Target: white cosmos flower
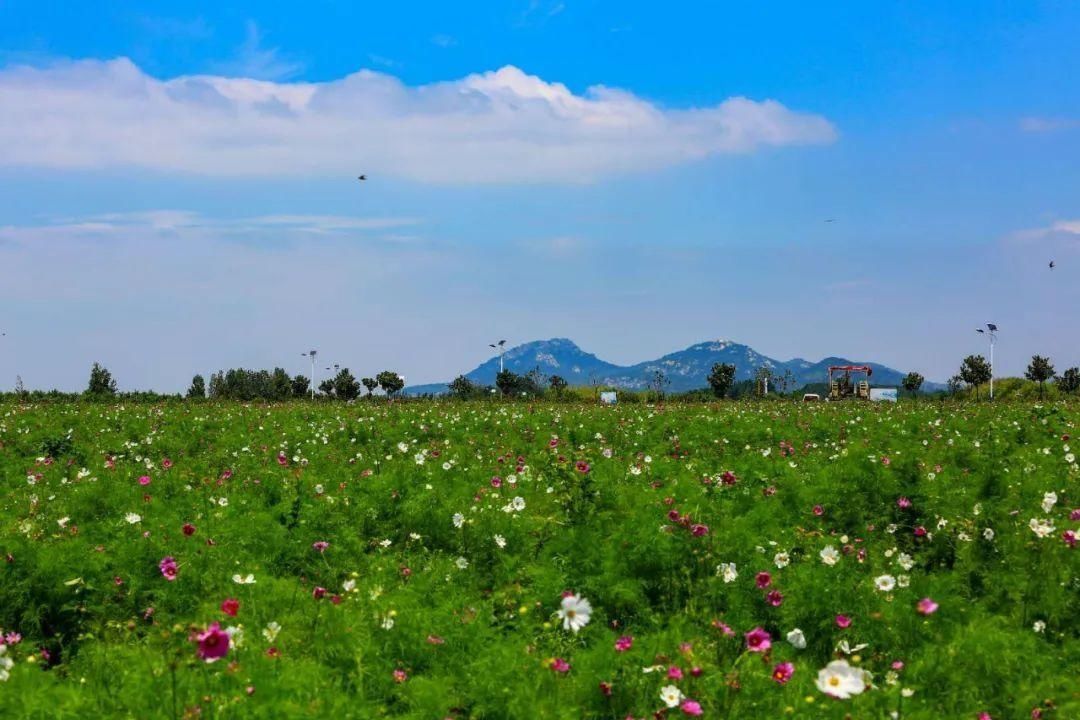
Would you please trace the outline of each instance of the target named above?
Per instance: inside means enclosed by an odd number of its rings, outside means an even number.
[[[465,519],[462,513],[455,513],[452,517],[452,522],[455,528],[461,528],[464,524]]]
[[[660,690],[660,698],[668,708],[676,708],[684,698],[683,694],[675,685],[667,685]]]
[[[896,587],[896,581],[895,577],[885,574],[887,575],[881,575],[874,579],[875,588],[879,591],[884,592],[890,592]]]
[[[130,524],[137,524],[142,520],[141,516],[136,513],[130,512],[125,515],[125,520]]]
[[[806,645],[806,639],[804,633],[798,628],[796,628],[787,633],[786,638],[787,642],[797,649],[805,649]]]
[[[1033,627],[1034,632],[1039,633],[1044,633],[1046,626],[1046,622],[1042,620],[1038,620],[1034,622]]]
[[[499,534],[495,534],[494,537],[494,541],[497,546],[501,549],[505,548],[506,544],[505,538]]]
[[[910,571],[914,565],[914,561],[912,557],[905,553],[901,553],[897,559],[897,564],[906,571]]]
[[[343,582],[343,590],[346,594],[354,591],[357,584],[355,579],[348,579]]]
[[[590,622],[592,608],[588,600],[579,595],[575,594],[563,597],[557,616],[563,621],[563,629],[570,630],[576,633]]]
[[[988,527],[989,528],[985,528],[982,534],[985,540],[991,541],[995,538],[995,533],[993,529]]]
[[[464,570],[468,568],[469,564],[468,560],[464,557],[458,557],[455,563],[456,567],[461,570]]]
[[[1054,533],[1055,528],[1052,521],[1048,519],[1040,519],[1032,518],[1029,523],[1029,526],[1036,535],[1041,538],[1045,538]]]
[[[846,699],[862,693],[870,682],[870,675],[862,669],[850,666],[846,660],[835,660],[819,671],[816,682],[818,689],[826,694],[839,699]]]
[[[1058,500],[1058,495],[1052,491],[1044,494],[1042,502],[1042,508],[1044,513],[1049,513]]]
[[[270,621],[262,633],[267,641],[273,643],[281,630],[281,626],[275,621]]]
[[[521,496],[517,496],[513,498],[510,504],[515,511],[519,511],[524,510],[525,506],[526,506],[525,501]]]
[[[253,574],[247,574],[245,577],[239,574],[235,574],[231,577],[234,583],[241,584],[253,584],[256,582],[255,578]]]
[[[790,555],[786,552],[778,552],[774,557],[774,562],[777,568],[781,569],[789,565],[790,561]]]
[[[831,566],[836,564],[840,557],[840,553],[831,545],[827,545],[819,553],[821,559],[824,564]]]
[[[738,576],[736,564],[734,563],[721,563],[717,568],[717,574],[722,577],[722,578],[725,583],[730,583],[736,580]]]

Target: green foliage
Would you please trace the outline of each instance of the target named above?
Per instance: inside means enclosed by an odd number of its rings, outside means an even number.
[[[190,399],[206,399],[206,390],[205,381],[202,375],[196,374],[193,378],[190,386],[185,396]]]
[[[391,397],[404,388],[405,384],[404,379],[397,373],[393,371],[387,370],[379,373],[376,377],[378,385],[388,397]]]
[[[1061,392],[1068,394],[1073,394],[1080,390],[1080,368],[1072,367],[1066,370],[1060,377],[1056,378],[1056,384],[1059,388]]]
[[[723,398],[728,396],[734,384],[736,368],[734,364],[717,363],[712,366],[711,371],[707,379],[710,387],[714,396],[718,398]]]
[[[588,720],[652,716],[663,707],[659,690],[670,683],[702,706],[705,718],[904,718],[1030,717],[1037,706],[1049,720],[1079,717],[1080,619],[1076,554],[1062,533],[1075,530],[1077,401],[1013,402],[870,403],[708,402],[708,390],[646,406],[647,393],[622,393],[617,407],[598,407],[589,388],[568,388],[566,402],[395,401],[350,408],[329,403],[131,402],[0,401],[0,554],[0,631],[22,635],[2,650],[13,665],[0,674],[0,712],[11,718],[148,717],[569,718]],[[873,686],[849,700],[830,699],[816,687],[817,672],[837,656],[873,674]],[[199,659],[193,637],[216,621],[233,632],[226,657],[210,664]],[[590,600],[592,619],[577,633],[564,629],[557,613],[566,590]],[[744,634],[759,626],[773,639],[768,656],[747,652]],[[1036,393],[1036,382],[1002,380],[1003,392]],[[795,665],[790,683],[780,685],[770,676],[782,661]],[[164,557],[175,558],[179,571],[170,583],[158,567]],[[804,650],[784,640],[796,626],[806,635]],[[940,605],[930,616],[916,609],[927,596]],[[735,563],[738,576],[726,583],[719,564]],[[835,565],[821,561],[828,545],[838,551]],[[226,598],[239,601],[235,617],[222,609]],[[614,647],[623,635],[634,639],[625,653]],[[551,669],[555,657],[570,664],[565,674]]]
[[[379,385],[378,381],[374,378],[368,377],[364,377],[361,381],[366,390],[368,395],[372,395],[374,391]]]
[[[307,397],[310,393],[310,377],[300,374],[298,374],[291,379],[291,396],[295,398],[302,398]]]
[[[293,384],[288,375],[282,368],[276,368],[272,371],[262,370],[251,370],[243,368],[235,368],[224,371],[219,371],[211,375],[209,387],[209,397],[213,399],[249,401],[256,400],[272,401],[289,399],[293,394]]]
[[[960,379],[965,383],[975,389],[976,399],[978,398],[979,390],[979,386],[990,381],[992,376],[992,372],[989,364],[982,355],[970,355],[963,360],[959,374]]]
[[[912,395],[916,395],[919,391],[923,384],[925,379],[920,373],[912,371],[906,374],[902,380],[902,387]]]
[[[117,392],[117,386],[116,382],[109,371],[97,362],[95,362],[92,367],[87,389],[86,396],[92,399],[102,399],[115,396]]]
[[[340,399],[347,401],[356,399],[360,393],[360,384],[347,368],[342,368],[337,374],[333,380],[333,391],[335,396]]]
[[[1028,380],[1039,383],[1039,390],[1040,400],[1044,395],[1045,385],[1046,381],[1054,377],[1054,368],[1048,358],[1038,355],[1034,355],[1026,371],[1025,376]]]

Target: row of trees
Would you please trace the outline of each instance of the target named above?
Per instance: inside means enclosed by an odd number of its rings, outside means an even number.
[[[1053,380],[1062,394],[1075,394],[1080,388],[1080,368],[1070,367],[1059,376],[1055,375],[1055,368],[1049,358],[1039,355],[1033,355],[1024,375],[1027,380],[1038,383],[1040,400],[1044,398],[1046,382]],[[958,374],[950,378],[947,385],[950,393],[954,394],[965,385],[973,389],[978,400],[980,386],[990,382],[992,375],[992,368],[983,355],[971,355],[963,360]]]
[[[186,394],[187,398],[203,398],[241,400],[269,400],[276,401],[307,397],[312,394],[308,377],[300,374],[290,378],[284,369],[275,367],[273,371],[237,368],[212,374],[208,389],[202,375],[195,375]],[[395,371],[382,371],[373,378],[365,377],[358,381],[348,368],[341,368],[335,376],[320,383],[317,389],[321,396],[349,401],[360,398],[362,385],[370,397],[376,389],[381,389],[388,396],[393,396],[404,388],[404,379]]]

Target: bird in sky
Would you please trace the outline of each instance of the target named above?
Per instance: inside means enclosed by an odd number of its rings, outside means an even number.
[[[1051,260],[1049,263],[1049,269],[1053,270],[1055,267],[1055,261]]]
[[[358,180],[361,181],[366,181],[367,177],[366,174],[362,174],[358,176]]]
[[[830,218],[823,221],[826,223],[832,223],[836,222],[836,219],[834,218]]]

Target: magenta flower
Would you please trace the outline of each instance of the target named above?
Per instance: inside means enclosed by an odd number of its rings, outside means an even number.
[[[169,458],[165,458],[162,462],[163,469],[168,470],[173,466],[173,462]]]
[[[399,669],[395,669],[392,674],[394,679],[395,683],[404,683],[408,678],[407,673],[403,670]]]
[[[667,675],[668,679],[679,680],[683,678],[683,672],[680,667],[676,666],[670,666],[668,669]]]
[[[774,590],[769,592],[766,596],[766,601],[771,605],[775,607],[779,607],[783,601],[783,595],[778,591]]]
[[[904,509],[910,508],[912,504],[909,498],[902,496],[897,500],[897,504],[899,508]]]
[[[917,611],[921,614],[925,616],[931,615],[938,610],[939,605],[929,597],[925,597],[917,602]]]
[[[771,577],[770,573],[764,571],[758,573],[755,577],[755,581],[757,588],[762,589],[768,587],[771,583]]]
[[[502,483],[502,478],[498,476],[493,476],[490,481],[491,486],[495,488],[501,487]]]
[[[1062,533],[1062,539],[1071,549],[1076,547],[1077,541],[1077,536],[1075,531],[1071,530],[1067,530]]]
[[[328,541],[317,541],[312,544],[313,549],[321,553],[325,552],[329,545]]]
[[[620,653],[628,651],[632,648],[633,642],[633,638],[630,636],[620,636],[615,642],[615,650]]]
[[[744,634],[747,650],[751,652],[766,652],[771,646],[771,635],[761,627],[757,627]]]
[[[178,565],[175,559],[168,555],[159,562],[159,569],[163,576],[169,581],[173,581],[176,579],[178,571]]]
[[[696,524],[691,527],[691,531],[692,535],[696,537],[700,537],[709,534],[709,529],[707,525],[701,524]]]
[[[583,461],[577,461],[575,464],[575,468],[580,472],[584,474],[590,472],[590,466],[587,462]]]
[[[835,619],[836,625],[843,629],[848,628],[852,622],[851,618],[843,614],[838,614]]]
[[[551,665],[551,669],[555,672],[564,674],[570,671],[570,664],[565,660],[561,658],[555,658]]]
[[[232,617],[237,615],[240,605],[239,600],[234,598],[226,598],[221,605],[221,610],[226,614]]]
[[[214,622],[203,632],[196,635],[195,639],[198,643],[198,656],[207,662],[212,662],[223,657],[227,654],[230,644],[230,636],[221,629],[219,623]]]
[[[776,665],[773,670],[771,676],[774,681],[780,684],[785,684],[792,678],[794,671],[794,665],[789,662],[784,662]]]
[[[151,482],[151,477],[145,475],[138,478],[138,483],[142,486],[148,486]]]
[[[698,716],[702,715],[703,711],[699,703],[696,701],[689,699],[685,699],[679,707],[686,716]]]
[[[822,516],[824,513],[824,507],[819,504],[813,506],[813,514],[816,516]]]

